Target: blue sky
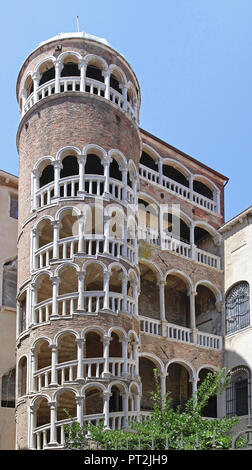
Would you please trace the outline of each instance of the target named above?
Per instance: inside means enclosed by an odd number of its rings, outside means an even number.
[[[225,190],[226,221],[252,204],[251,192],[252,182],[251,144],[252,130],[252,0],[129,0],[120,2],[115,0],[73,1],[60,0],[37,2],[24,0],[5,2],[1,5],[2,69],[1,77],[2,131],[2,152],[0,158],[0,168],[14,174],[18,174],[18,157],[16,147],[16,133],[19,122],[15,91],[16,80],[20,67],[27,56],[41,42],[61,32],[77,31],[76,16],[80,17],[80,30],[106,38],[113,48],[122,53],[134,69],[140,83],[142,98],[140,121],[141,127],[230,178]]]

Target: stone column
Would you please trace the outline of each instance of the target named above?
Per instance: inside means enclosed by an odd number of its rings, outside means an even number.
[[[137,341],[133,341],[132,344],[133,351],[132,352],[132,358],[135,363],[135,378],[137,379],[139,376],[139,360],[138,353],[139,343]]]
[[[80,215],[78,219],[78,227],[79,231],[78,238],[79,236],[78,243],[78,251],[77,255],[80,256],[80,255],[83,256],[84,252],[84,231],[85,221],[85,217],[84,215]]]
[[[32,393],[36,392],[35,381],[34,375],[36,366],[36,358],[35,353],[36,355],[36,350],[35,348],[31,348],[31,354],[30,371],[30,375],[31,373],[30,379],[30,383],[29,388],[31,393]]]
[[[60,77],[62,68],[62,64],[56,60],[54,65],[55,67],[55,93],[60,93]]]
[[[53,198],[57,199],[58,198],[60,197],[60,188],[59,184],[60,176],[60,170],[62,167],[61,162],[57,160],[53,162],[52,163],[54,167],[54,194]]]
[[[111,217],[107,215],[104,215],[104,250],[104,254],[109,254],[109,245],[110,227],[110,221]]]
[[[52,261],[57,260],[58,260],[59,256],[59,248],[58,244],[59,238],[59,234],[60,222],[57,220],[51,221],[51,223],[53,227],[53,257]]]
[[[127,310],[127,290],[128,276],[126,274],[122,274],[121,278],[122,284],[122,293],[123,297],[122,302],[122,312],[124,313],[128,313]]]
[[[86,159],[86,155],[80,155],[78,156],[79,168],[79,185],[78,196],[83,196],[85,193],[85,169]]]
[[[32,450],[36,450],[35,443],[35,437],[34,433],[35,423],[36,413],[34,405],[31,405],[30,408],[30,426],[29,443],[29,449]]]
[[[122,393],[123,409],[124,415],[123,419],[123,423],[122,427],[125,428],[129,427],[128,426],[128,400],[129,396],[128,393],[124,392],[126,393]]]
[[[104,72],[104,76],[105,90],[105,95],[104,95],[106,99],[110,100],[110,73],[108,70]]]
[[[195,291],[190,290],[189,294],[188,294],[190,297],[190,328],[192,329],[193,343],[196,344],[197,344],[197,331],[196,326],[195,307],[195,297],[197,294],[197,292]]]
[[[162,405],[162,409],[163,408],[165,404],[166,394],[166,378],[167,374],[164,372],[165,373],[160,373],[159,377],[160,377],[161,394]]]
[[[33,171],[32,169],[32,188],[33,186],[32,210],[34,210],[38,209],[39,205],[38,202],[38,198],[36,195],[37,192],[39,188],[39,176],[38,169],[34,169]]]
[[[35,71],[32,75],[34,90],[33,92],[34,94],[34,104],[38,101],[38,97],[37,90],[39,86],[39,81],[41,76],[39,72],[37,71],[36,73]]]
[[[58,307],[57,298],[58,294],[59,278],[55,276],[51,278],[52,284],[52,313],[51,317],[59,315],[58,314]]]
[[[53,344],[49,346],[51,350],[51,382],[49,386],[52,387],[54,387],[58,386],[57,373],[56,366],[58,358],[57,350],[57,346],[54,344]]]
[[[191,200],[193,200],[193,175],[190,175],[188,179],[189,181],[190,199]]]
[[[159,287],[160,308],[160,320],[162,321],[166,321],[165,310],[165,289],[166,281],[160,281],[157,283]]]
[[[122,181],[123,185],[122,196],[122,202],[125,203],[127,202],[127,170],[128,172],[127,168],[123,167],[120,166],[119,168],[122,174]]]
[[[110,272],[104,272],[104,282],[103,286],[104,292],[104,299],[103,310],[110,310],[109,307],[109,281],[111,274]]]
[[[137,318],[138,314],[138,282],[135,280],[134,279],[131,283],[132,288],[132,292],[133,298],[135,302],[135,304],[134,313]]]
[[[37,249],[38,251],[38,232],[37,228],[33,228],[32,231],[32,270],[34,270],[38,269],[38,264],[36,254]]]
[[[162,184],[163,168],[163,163],[161,159],[159,160],[158,161],[158,168],[159,176],[158,181],[161,186]]]
[[[104,365],[104,369],[102,375],[103,378],[106,378],[111,376],[111,374],[109,371],[109,346],[111,339],[110,337],[104,336],[103,341],[103,351]]]
[[[79,271],[78,273],[77,271],[78,281],[78,303],[77,312],[85,312],[84,303],[84,285],[85,275],[85,271]]]
[[[35,314],[35,306],[37,302],[37,289],[36,284],[32,282],[31,285],[31,313],[32,317],[31,320],[31,324],[33,325],[37,323],[36,321]]]
[[[104,198],[108,199],[110,198],[109,183],[109,170],[111,161],[111,157],[110,159],[104,159],[103,157],[102,163],[104,167],[104,173],[105,179],[104,190],[103,197],[106,197]]]
[[[123,108],[127,113],[127,85],[124,85],[123,83],[122,88],[122,93],[124,100],[123,104]]]
[[[127,376],[128,374],[128,357],[127,353],[128,349],[128,339],[124,338],[121,340],[122,346],[122,353],[123,363],[122,374],[123,376]]]
[[[87,65],[83,60],[80,64],[80,90],[81,92],[85,92],[86,90],[86,71]]]
[[[110,429],[109,424],[109,401],[111,394],[110,392],[106,391],[104,391],[103,394],[104,405],[103,406],[104,422],[104,426],[105,430],[109,430]]]
[[[77,369],[77,376],[76,380],[81,383],[84,383],[83,365],[83,347],[85,340],[82,338],[78,338],[77,340],[76,338],[77,348],[77,358],[78,362]]]
[[[77,422],[81,425],[79,426],[83,426],[83,405],[84,397],[82,396],[76,396],[77,412]]]
[[[57,445],[56,433],[56,429],[57,411],[57,406],[56,402],[51,402],[49,403],[50,409],[50,442],[48,443],[48,447]]]

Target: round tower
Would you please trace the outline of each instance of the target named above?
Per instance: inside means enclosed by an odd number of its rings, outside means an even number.
[[[138,179],[138,165],[141,153],[141,139],[138,126],[140,102],[140,90],[136,76],[127,61],[104,40],[84,33],[60,34],[40,44],[25,61],[18,76],[17,91],[20,119],[17,135],[19,162],[18,310],[17,329],[17,449],[43,449],[64,447],[64,424],[70,421],[66,411],[81,424],[96,423],[103,420],[106,427],[116,430],[126,426],[130,420],[139,416],[140,402],[140,382],[138,365],[139,324],[138,315],[139,273],[136,238],[134,234],[137,227],[136,214]]]

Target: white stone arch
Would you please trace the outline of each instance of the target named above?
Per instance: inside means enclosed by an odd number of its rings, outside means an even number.
[[[130,382],[129,387],[129,391],[130,395],[132,392],[131,388],[134,386],[136,387],[138,395],[139,394],[141,393],[140,384],[135,381],[131,381],[133,382]]]
[[[25,85],[27,81],[28,78],[30,78],[33,83],[33,73],[30,69],[24,76],[21,82],[20,86],[19,101],[21,97],[22,98],[25,91]],[[24,96],[24,98],[27,98],[27,96]]]
[[[113,332],[117,333],[115,332],[120,332],[123,338],[125,339],[127,338],[127,334],[125,330],[121,327],[114,325],[108,330],[108,331],[107,335],[110,339]]]
[[[197,281],[194,287],[194,291],[196,292],[199,285],[202,285],[206,287],[215,295],[216,301],[217,302],[222,302],[223,298],[223,297],[219,288],[210,281],[205,279],[203,279]]]
[[[119,380],[115,380],[117,379],[113,380],[113,381],[109,383],[107,391],[110,393],[111,393],[111,390],[113,386],[119,386],[120,390],[120,391],[124,391],[124,393],[128,394],[128,389],[127,385],[123,382]]]
[[[38,219],[36,221],[33,226],[33,230],[37,230],[38,229],[38,225],[43,221],[46,220],[50,220],[48,221],[53,222],[54,220],[54,219],[51,215],[47,214],[46,214],[42,216]]]
[[[198,174],[193,174],[193,182],[195,181],[199,181],[206,185],[213,193],[215,193],[219,191],[219,189],[213,181],[204,175]]]
[[[38,280],[39,282],[39,278],[43,276],[44,275],[50,276],[49,277],[50,281],[53,276],[53,274],[50,270],[46,269],[44,269],[42,270],[36,274],[34,276],[32,282],[36,287],[37,285]]]
[[[146,358],[153,362],[158,368],[158,372],[162,374],[164,373],[165,367],[164,363],[163,362],[159,357],[152,353],[146,352],[140,352],[138,355],[139,359],[142,358]]]
[[[188,288],[188,293],[193,290],[193,284],[191,278],[184,272],[175,268],[170,268],[172,269],[168,269],[164,275],[164,280],[167,281],[167,277],[170,275],[173,275],[178,277],[183,280],[186,284]]]
[[[118,74],[121,76],[121,81],[120,85],[122,86],[126,86],[127,84],[127,80],[126,76],[124,72],[120,67],[115,64],[110,64],[108,68],[110,75],[110,76],[114,73],[115,75]]]
[[[63,159],[67,156],[71,155],[72,156],[76,156],[76,157],[78,161],[78,156],[81,155],[81,151],[78,147],[72,146],[66,146],[62,148],[57,152],[55,160],[60,162],[62,164]]]
[[[46,336],[42,336],[40,337],[35,339],[32,344],[31,349],[36,348],[37,343],[41,341],[45,341],[48,342],[49,345],[52,345],[54,341],[50,338]]]
[[[82,271],[86,271],[86,268],[91,264],[96,264],[102,267],[103,273],[107,272],[107,266],[101,261],[97,259],[92,259],[85,261],[82,266]]]
[[[187,371],[189,375],[189,380],[191,381],[195,379],[196,375],[196,371],[192,364],[188,361],[183,358],[181,358],[177,357],[179,358],[175,358],[171,359],[166,365],[165,368],[165,372],[168,376],[169,372],[168,369],[171,364],[175,363],[179,364],[184,367]]]
[[[48,62],[52,62],[53,64],[53,66],[55,66],[56,58],[53,56],[49,56],[44,58],[37,64],[36,65],[34,69],[34,73],[42,75],[40,73],[40,69],[42,65]]]
[[[47,163],[51,164],[55,161],[54,157],[50,155],[46,155],[46,156],[41,157],[36,163],[34,166],[34,170],[32,170],[38,174],[43,172],[42,171],[49,165]]]
[[[82,387],[80,394],[83,397],[85,397],[86,391],[91,388],[94,388],[99,390],[104,393],[104,392],[108,391],[103,383],[95,382],[91,382],[86,384]]]
[[[162,281],[166,280],[165,279],[164,273],[162,271],[156,263],[150,260],[148,260],[145,258],[139,258],[139,265],[142,264],[143,264],[149,267],[155,273],[157,278],[157,282]]]
[[[142,153],[143,151],[146,152],[157,164],[160,161],[162,161],[162,159],[159,153],[152,147],[148,144],[143,142],[142,145]]]
[[[166,211],[162,214],[171,214],[177,217],[183,221],[188,227],[192,227],[191,226],[194,222],[192,218],[190,216],[180,209],[180,204],[179,206],[178,204],[179,208],[177,208],[177,204],[171,205],[167,204],[168,208],[168,209],[167,213]]]
[[[58,346],[60,337],[66,334],[70,334],[74,335],[76,339],[79,339],[80,337],[80,335],[74,330],[70,328],[71,329],[60,330],[62,331],[57,332],[53,339],[53,344],[57,346]]]
[[[55,219],[56,221],[60,221],[63,213],[67,211],[72,211],[72,215],[76,215],[78,217],[82,215],[81,211],[79,207],[75,205],[69,205],[62,207],[57,211],[55,215]]]
[[[194,226],[195,228],[198,227],[202,228],[208,232],[218,244],[220,244],[222,239],[222,237],[220,233],[212,226],[205,221],[197,219],[197,220],[194,221]]]
[[[90,62],[94,62],[94,64],[98,63],[102,65],[102,71],[103,73],[107,71],[108,69],[108,65],[105,59],[102,57],[95,54],[89,54],[85,55],[82,61],[82,65],[83,63],[86,67],[88,66]]]
[[[83,59],[82,55],[75,51],[69,50],[62,53],[58,56],[57,61],[58,63],[63,64],[65,60],[68,56],[71,57],[71,56],[76,58],[79,65]]]
[[[160,210],[160,202],[159,202],[151,195],[143,191],[140,191],[138,195],[138,200],[141,199],[145,200],[150,204],[155,204],[157,207],[159,213]]]
[[[192,176],[192,174],[188,168],[185,165],[178,161],[174,159],[170,158],[163,158],[162,161],[163,166],[166,165],[172,166],[173,167],[179,171],[181,173],[188,179]]]
[[[53,401],[50,396],[46,393],[42,393],[38,395],[37,395],[32,398],[30,403],[30,407],[34,407],[36,405],[36,401],[37,401],[41,399],[46,399],[48,401],[48,405]]]
[[[110,161],[112,159],[114,158],[117,162],[119,166],[119,168],[127,168],[127,160],[125,156],[120,150],[116,149],[110,149],[108,153],[108,157]]]
[[[67,392],[74,393],[75,397],[79,396],[78,395],[78,391],[72,387],[68,386],[62,386],[57,389],[52,396],[52,402],[57,402],[57,397],[63,392]]]
[[[111,263],[108,266],[107,270],[109,273],[113,273],[112,272],[113,267],[119,267],[121,271],[122,270],[125,275],[128,275],[127,270],[124,265],[117,261],[115,261]]]
[[[89,144],[85,146],[82,151],[83,155],[87,156],[88,154],[93,153],[98,156],[101,160],[101,163],[104,159],[105,161],[108,159],[108,155],[106,151],[100,146],[95,144]]]
[[[211,372],[217,372],[221,369],[219,367],[215,366],[212,364],[204,364],[200,366],[196,372],[196,374],[195,378],[198,382],[199,378],[199,375],[201,370],[206,369],[207,369]]]
[[[135,178],[138,180],[139,178],[138,170],[137,170],[135,162],[131,159],[128,162],[128,171],[129,177],[131,181]]]
[[[83,339],[85,339],[87,334],[90,332],[94,332],[100,335],[102,339],[107,334],[105,330],[102,328],[98,326],[94,325],[91,326],[89,326],[83,329],[80,336]]]
[[[61,271],[68,267],[71,267],[75,269],[77,274],[78,271],[80,271],[80,267],[76,263],[69,261],[63,261],[60,265],[56,267],[54,276],[59,277],[60,277],[60,275]]]
[[[135,100],[135,104],[137,104],[137,94],[136,89],[134,85],[131,80],[128,80],[127,85],[127,92],[131,90],[134,96],[133,99]],[[134,106],[134,103],[133,104]]]

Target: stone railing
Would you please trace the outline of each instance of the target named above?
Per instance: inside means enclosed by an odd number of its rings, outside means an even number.
[[[219,213],[219,208],[217,202],[204,196],[181,184],[173,180],[166,176],[162,175],[158,172],[140,164],[139,167],[140,177],[153,183],[161,186],[167,190],[171,192],[175,193],[179,196],[188,200],[207,210],[212,212]]]
[[[138,120],[136,109],[123,95],[111,87],[110,86],[106,94],[106,87],[105,83],[99,81],[85,76],[85,89],[84,93],[87,93],[108,99],[110,101],[128,114],[130,118],[136,121]],[[38,87],[35,93],[33,92],[29,95],[27,99],[23,101],[22,110],[20,109],[21,119],[27,111],[36,103],[41,100],[56,93],[56,82],[54,78]],[[81,80],[80,76],[74,76],[72,77],[61,77],[59,80],[59,93],[74,92],[81,92]]]
[[[223,349],[223,337],[221,336],[197,330],[195,336],[194,334],[193,329],[166,322],[162,329],[162,321],[142,316],[140,316],[140,329],[141,333],[150,334],[158,336],[163,336],[172,341],[186,343],[191,345],[193,344],[196,346],[208,348],[208,349],[221,350]]]

